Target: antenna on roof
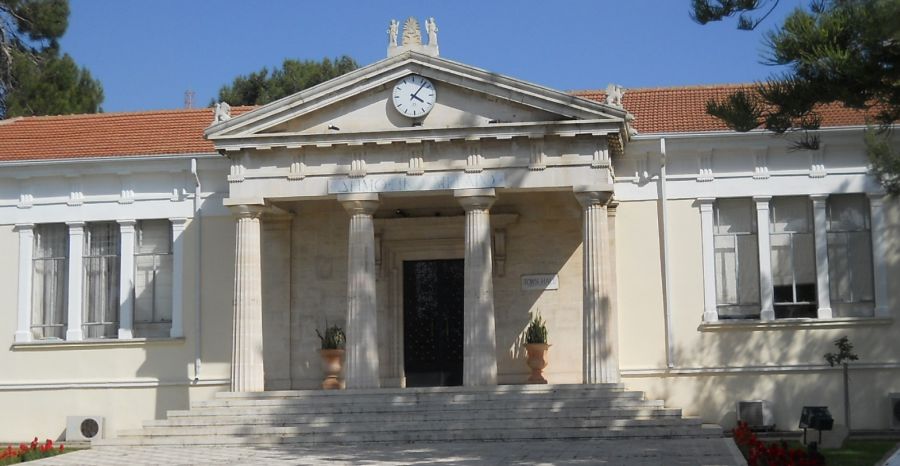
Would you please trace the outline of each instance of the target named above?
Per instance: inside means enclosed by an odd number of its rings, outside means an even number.
[[[195,93],[193,90],[189,89],[185,91],[184,96],[184,108],[189,109],[193,108],[194,99],[195,97]]]

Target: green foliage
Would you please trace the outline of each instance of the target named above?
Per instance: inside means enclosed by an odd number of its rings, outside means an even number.
[[[333,60],[324,57],[321,61],[307,60],[302,61],[290,59],[284,60],[282,67],[273,69],[270,75],[268,68],[235,78],[232,84],[223,86],[219,91],[217,99],[211,102],[212,106],[216,101],[226,102],[233,106],[240,105],[260,105],[269,103],[355,70],[359,66],[353,59],[345,55]]]
[[[548,343],[548,331],[546,327],[546,322],[541,318],[540,314],[535,314],[527,327],[525,334],[525,340],[527,344],[537,343],[546,344]]]
[[[317,328],[316,332],[321,341],[321,349],[344,349],[345,347],[346,339],[345,334],[342,328],[336,325],[331,326],[326,328],[325,334],[323,336]]]
[[[708,102],[707,111],[737,131],[748,131],[755,120],[766,129],[778,133],[799,132],[801,136],[794,147],[804,149],[817,149],[819,144],[815,131],[821,125],[821,116],[815,111],[818,105],[836,103],[875,113],[877,122],[883,130],[900,118],[900,20],[900,0],[814,0],[805,8],[798,8],[789,14],[781,26],[767,33],[765,63],[786,66],[789,71],[758,84],[752,95]],[[765,0],[692,0],[692,17],[701,25],[738,14],[738,27],[742,29],[751,24],[754,28],[768,13],[757,19],[742,16],[779,3]],[[900,153],[867,143],[867,147],[883,150],[868,153],[883,184],[889,192],[900,192],[897,181]]]
[[[853,346],[849,341],[848,336],[844,336],[834,341],[834,345],[838,348],[838,353],[826,353],[824,357],[830,366],[845,364],[849,361],[854,361],[858,360],[858,356],[852,352]]]
[[[0,0],[0,117],[99,112],[103,97],[103,91],[100,82],[93,79],[86,69],[78,67],[69,55],[60,56],[58,40],[66,31],[68,24],[69,7],[68,0]]]
[[[764,20],[778,4],[778,0],[691,0],[692,9],[691,14],[692,19],[700,24],[707,24],[708,22],[721,20],[726,17],[738,15],[738,28],[744,30],[752,30]],[[764,8],[771,3],[771,7],[760,18],[753,18],[750,13]]]
[[[865,141],[873,172],[878,176],[886,190],[893,193],[900,193],[900,151],[890,143],[892,131],[890,127],[869,127],[866,132],[865,137]]]

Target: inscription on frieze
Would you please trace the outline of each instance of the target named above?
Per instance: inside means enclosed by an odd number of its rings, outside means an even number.
[[[448,190],[490,188],[506,187],[505,177],[502,172],[481,172],[475,173],[427,174],[412,177],[404,175],[370,175],[363,178],[341,178],[328,180],[328,194],[367,193]]]

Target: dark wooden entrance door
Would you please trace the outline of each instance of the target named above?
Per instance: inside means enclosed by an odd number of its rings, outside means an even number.
[[[460,259],[444,260],[403,261],[404,365],[407,387],[424,386],[451,386],[462,385],[463,353],[464,261]]]

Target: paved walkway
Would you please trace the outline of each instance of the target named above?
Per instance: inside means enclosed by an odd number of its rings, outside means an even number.
[[[436,464],[443,466],[520,465],[624,465],[632,466],[667,465],[745,465],[731,439],[723,439],[587,441],[580,440],[516,442],[453,442],[438,444],[366,445],[355,446],[277,447],[119,447],[78,451],[31,463],[40,466],[58,465],[62,466],[81,465],[101,466],[138,465],[302,465],[413,465]]]

